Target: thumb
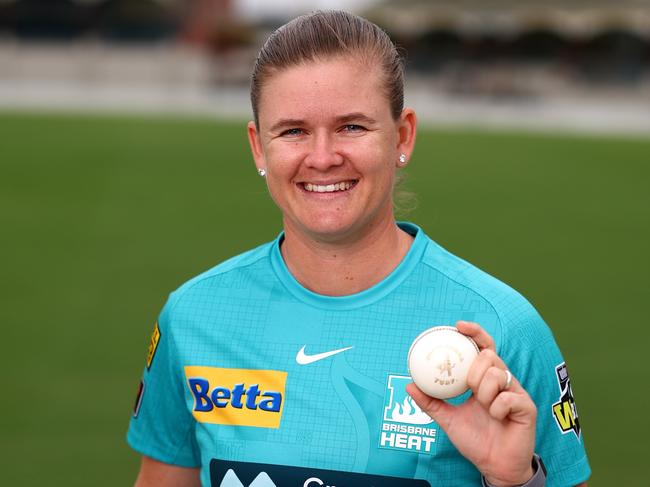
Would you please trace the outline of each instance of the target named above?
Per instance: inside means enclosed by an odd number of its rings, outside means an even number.
[[[449,423],[455,407],[442,400],[429,396],[418,388],[414,383],[411,383],[406,386],[406,391],[413,399],[417,405],[444,429]]]

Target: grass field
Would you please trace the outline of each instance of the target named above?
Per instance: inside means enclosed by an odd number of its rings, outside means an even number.
[[[274,237],[280,228],[279,216],[250,160],[243,125],[205,120],[0,114],[0,325],[2,329],[2,400],[0,404],[0,485],[103,486],[130,485],[139,459],[125,444],[125,434],[152,324],[168,292],[185,280],[225,258]],[[650,424],[648,417],[647,363],[642,362],[650,337],[647,310],[650,299],[650,139],[613,139],[451,130],[422,130],[406,183],[418,196],[418,208],[408,215],[444,246],[516,287],[536,305],[553,329],[567,359],[594,474],[590,487],[647,485],[647,471],[642,459]]]

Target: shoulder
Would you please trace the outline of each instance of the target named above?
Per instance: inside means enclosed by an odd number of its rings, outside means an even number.
[[[429,238],[428,245],[421,262],[460,288],[464,289],[476,299],[481,301],[497,318],[497,325],[493,331],[498,336],[494,337],[501,349],[507,342],[517,339],[523,339],[527,342],[541,340],[553,340],[551,332],[535,308],[524,296],[507,284],[450,252]]]
[[[168,314],[174,311],[179,304],[206,299],[207,295],[213,295],[220,290],[231,289],[240,275],[259,272],[260,267],[269,266],[269,255],[275,242],[273,241],[261,245],[218,264],[185,282],[172,292],[163,310],[163,314]]]

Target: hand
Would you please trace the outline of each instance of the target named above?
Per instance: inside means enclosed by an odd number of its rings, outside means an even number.
[[[481,351],[468,372],[468,382],[473,394],[461,405],[455,406],[427,395],[414,384],[407,385],[407,391],[422,410],[438,423],[461,454],[476,466],[489,482],[497,487],[525,484],[533,475],[531,463],[534,450],[537,409],[533,401],[515,377],[506,391],[507,366],[496,353],[493,339],[476,323],[459,321],[456,325],[460,332],[474,339]]]

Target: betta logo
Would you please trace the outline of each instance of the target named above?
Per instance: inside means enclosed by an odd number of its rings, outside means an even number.
[[[197,421],[206,423],[273,428],[279,428],[282,411],[287,373],[282,371],[236,369],[196,366],[185,366],[185,372],[189,389],[194,401],[193,415]]]
[[[240,409],[245,406],[248,410],[254,410],[258,408],[258,404],[261,410],[273,412],[279,412],[282,401],[282,393],[275,391],[266,391],[261,393],[259,389],[259,384],[253,384],[247,390],[244,383],[239,383],[234,386],[232,391],[225,387],[215,387],[208,395],[210,387],[209,382],[205,379],[197,378],[188,379],[190,389],[195,399],[195,404],[194,411],[207,412],[211,411],[213,407],[224,408],[230,405],[235,408]],[[244,395],[246,398],[245,403],[241,403]],[[261,394],[263,400],[257,401]]]

